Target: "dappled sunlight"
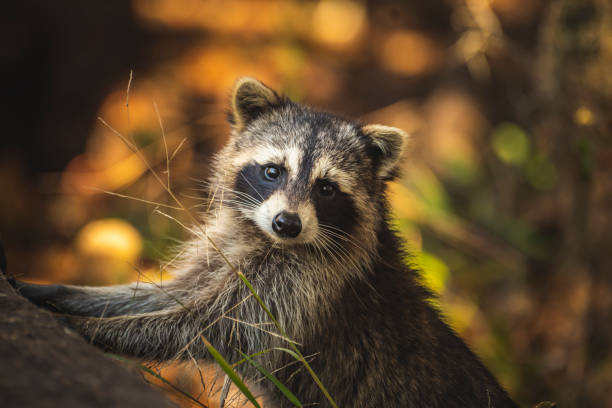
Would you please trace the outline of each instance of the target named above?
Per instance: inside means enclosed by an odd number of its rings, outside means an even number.
[[[137,0],[132,2],[132,6],[139,17],[146,23],[174,28],[195,28],[205,29],[220,34],[236,34],[245,36],[262,35],[276,35],[280,32],[305,32],[308,26],[313,7],[306,2],[296,2],[277,0],[251,1],[247,0],[210,1],[202,0],[191,0],[181,3],[171,0],[160,0],[150,1]]]
[[[424,153],[431,156],[427,159],[434,165],[436,170],[440,172],[445,176],[468,182],[475,178],[479,169],[479,161],[478,152],[482,150],[483,134],[486,130],[487,124],[480,109],[472,98],[464,93],[453,90],[441,90],[433,93],[427,103],[427,109],[428,137],[423,139]]]
[[[130,156],[105,168],[97,170],[95,166],[96,162],[92,163],[87,155],[78,156],[67,166],[65,174],[63,176],[63,185],[66,192],[77,192],[81,194],[98,194],[99,190],[113,190],[121,188],[131,184],[146,172],[146,167],[135,154],[131,154]]]
[[[417,134],[425,130],[426,123],[421,108],[416,101],[405,100],[401,100],[371,112],[364,116],[364,120],[376,123],[384,123],[401,129],[408,133],[410,137],[408,144],[408,154],[410,154],[412,148],[416,144],[421,144],[422,142]]]
[[[76,242],[77,250],[84,255],[113,257],[128,262],[135,262],[138,258],[142,249],[142,239],[140,233],[132,226],[124,221],[117,219],[106,219],[93,221],[87,224],[79,233],[76,238]]]
[[[438,44],[429,37],[418,31],[402,30],[397,30],[387,35],[380,50],[380,60],[383,67],[396,74],[404,76],[411,76],[431,74],[442,64],[443,52]]]
[[[262,64],[260,50],[249,52],[235,44],[229,44],[224,47],[217,45],[206,46],[192,51],[185,58],[180,67],[179,78],[185,86],[189,86],[199,92],[216,97],[224,101],[228,98],[229,92],[236,78],[247,74],[259,78],[272,86],[272,73],[268,64]]]
[[[367,23],[364,6],[357,2],[338,0],[326,0],[318,2],[314,10],[312,27],[314,38],[323,44],[334,47],[345,47],[358,40],[361,35],[364,35]]]
[[[78,234],[75,238],[75,246],[81,269],[83,274],[79,280],[97,284],[124,283],[134,281],[138,276],[138,260],[141,254],[143,244],[141,234],[131,225],[123,220],[115,219],[103,219],[89,222]]]

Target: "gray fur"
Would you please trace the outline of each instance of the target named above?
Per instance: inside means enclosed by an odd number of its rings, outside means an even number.
[[[200,360],[210,358],[198,336],[203,335],[231,362],[241,359],[239,351],[249,354],[276,347],[286,347],[264,312],[230,266],[211,245],[212,240],[227,259],[244,273],[304,355],[313,355],[311,364],[340,407],[515,407],[494,378],[430,306],[430,293],[418,284],[417,273],[406,266],[401,247],[389,225],[384,183],[395,175],[406,135],[397,129],[375,125],[368,127],[293,103],[253,79],[244,78],[237,83],[232,102],[234,128],[228,144],[217,156],[212,168],[216,170],[207,185],[207,210],[202,216],[202,229],[194,228],[194,237],[184,245],[182,258],[175,265],[177,277],[160,289],[153,286],[97,288],[56,287],[46,290],[24,284],[21,292],[37,303],[63,313],[63,319],[85,337],[108,350],[148,360],[161,361],[188,358],[189,353]],[[258,157],[274,160],[287,171],[287,182],[267,199],[235,191],[243,167],[258,161]],[[322,211],[313,204],[316,182],[323,177],[333,180],[353,211],[349,232],[321,224]],[[262,227],[268,219],[260,211],[271,199],[302,215],[306,231],[294,241],[277,239]],[[330,405],[309,375],[294,365],[275,374],[306,404]],[[257,361],[271,371],[291,363],[292,358],[280,350],[257,356]],[[259,383],[271,406],[292,406],[269,381]],[[246,363],[238,367],[245,378],[255,378],[258,373]],[[351,211],[339,212],[332,206],[328,211],[344,216]]]

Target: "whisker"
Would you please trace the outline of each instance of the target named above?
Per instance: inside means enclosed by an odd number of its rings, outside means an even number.
[[[365,253],[370,252],[359,243],[357,241],[352,235],[336,227],[326,224],[319,224],[320,229],[325,231],[330,234],[336,237],[347,241],[365,252]]]
[[[356,271],[359,271],[361,268],[356,264],[351,255],[346,249],[336,242],[325,233],[320,234],[320,239],[327,243],[326,247],[329,251],[333,251],[335,255],[339,257],[343,262],[348,262],[354,267]]]
[[[200,191],[208,191],[213,186],[215,186],[215,188],[219,188],[236,193],[239,193],[248,195],[248,194],[231,188],[231,187],[224,185],[219,182],[201,181],[196,180],[196,182],[203,184],[205,188],[194,188],[191,190]],[[253,190],[257,192],[257,191],[249,181],[245,178],[244,174],[241,173],[241,175],[249,184]]]
[[[246,177],[247,176],[244,176],[243,172],[240,172],[240,174],[242,177],[253,190],[258,194],[262,201],[265,201],[263,197],[258,191],[250,182]]]

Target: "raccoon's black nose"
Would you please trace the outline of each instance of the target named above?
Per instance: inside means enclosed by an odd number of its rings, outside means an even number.
[[[301,231],[302,226],[301,221],[298,215],[294,213],[290,213],[283,211],[275,216],[272,223],[272,228],[279,236],[283,237],[287,237],[294,238],[298,236]]]

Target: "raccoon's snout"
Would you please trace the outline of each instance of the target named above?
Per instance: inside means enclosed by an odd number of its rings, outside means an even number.
[[[301,221],[297,213],[290,213],[282,211],[273,218],[272,224],[272,228],[275,233],[281,237],[285,237],[294,238],[300,234],[302,227]]]

